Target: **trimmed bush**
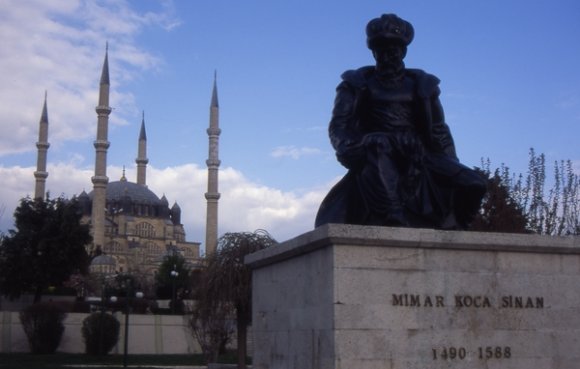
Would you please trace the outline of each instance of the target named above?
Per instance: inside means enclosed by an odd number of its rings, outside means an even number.
[[[82,333],[85,343],[85,353],[92,355],[106,355],[117,343],[119,337],[120,325],[119,321],[111,314],[103,312],[97,312],[93,313],[83,320],[82,329]]]
[[[67,314],[61,306],[48,302],[42,302],[30,306],[20,312],[19,317],[27,338],[30,350],[34,354],[54,354],[59,345],[65,329],[63,322]]]

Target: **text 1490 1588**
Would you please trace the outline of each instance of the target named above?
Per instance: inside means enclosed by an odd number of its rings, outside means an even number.
[[[437,348],[432,348],[432,360],[461,360],[468,359],[471,355],[475,355],[479,360],[508,359],[512,357],[512,351],[510,346],[478,346],[475,350],[471,350],[465,347],[457,346],[445,346]]]

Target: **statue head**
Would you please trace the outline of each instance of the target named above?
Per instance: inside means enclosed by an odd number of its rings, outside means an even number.
[[[366,28],[367,40],[367,45],[369,49],[374,50],[377,48],[386,44],[399,44],[405,47],[410,44],[414,36],[414,29],[410,23],[400,18],[394,14],[383,14],[381,17],[373,19],[368,23]]]

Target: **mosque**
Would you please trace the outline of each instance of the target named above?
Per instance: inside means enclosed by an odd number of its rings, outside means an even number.
[[[200,261],[200,242],[187,242],[184,227],[181,221],[181,209],[177,202],[170,206],[164,194],[160,199],[147,185],[146,174],[148,161],[147,154],[147,140],[144,115],[142,121],[138,139],[136,164],[137,168],[136,182],[129,181],[124,174],[119,181],[109,181],[106,171],[107,151],[110,145],[108,138],[108,120],[112,110],[109,104],[109,91],[110,85],[107,47],[100,80],[99,99],[96,109],[97,117],[97,136],[94,142],[95,152],[95,170],[92,178],[93,190],[88,193],[83,190],[77,197],[83,214],[82,221],[89,224],[93,240],[91,245],[87,245],[87,249],[100,255],[94,258],[91,267],[91,272],[107,274],[118,272],[152,276],[157,270],[164,256],[178,253],[191,265],[198,265]],[[210,123],[207,132],[209,137],[208,174],[206,231],[205,249],[207,254],[214,253],[217,246],[217,213],[220,194],[218,190],[218,172],[220,161],[218,156],[219,128],[219,109],[215,76],[210,107]],[[47,173],[48,128],[47,99],[46,95],[39,125],[39,139],[37,143],[37,169],[34,173],[35,181],[35,198],[44,198]]]

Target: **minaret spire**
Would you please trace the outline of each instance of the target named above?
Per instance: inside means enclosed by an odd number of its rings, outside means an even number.
[[[48,124],[47,101],[47,92],[45,91],[44,103],[39,124],[39,136],[38,141],[36,144],[38,150],[37,159],[37,169],[34,173],[35,181],[35,198],[43,199],[45,195],[45,183],[48,176],[47,168],[47,152],[50,145],[48,142]]]
[[[92,178],[93,188],[92,223],[93,243],[95,247],[104,247],[105,235],[105,221],[106,191],[109,178],[106,176],[107,156],[107,151],[110,145],[108,138],[108,120],[112,109],[109,105],[109,92],[110,88],[108,58],[108,44],[107,42],[105,57],[101,74],[98,105],[95,109],[97,114],[97,136],[94,145],[96,153],[95,158],[95,174]]]
[[[148,163],[147,152],[147,140],[145,128],[144,111],[143,111],[141,127],[138,142],[138,157],[136,158],[137,170],[137,184],[141,185],[146,186],[146,167]]]
[[[217,95],[217,72],[214,72],[214,80],[210,110],[210,123],[207,132],[209,139],[209,154],[206,162],[208,169],[208,188],[205,196],[207,200],[206,235],[205,247],[206,255],[214,254],[217,248],[218,222],[218,201],[220,197],[218,190],[218,172],[220,164],[219,155],[219,136],[221,132],[219,125],[219,107]]]
[[[211,107],[214,107],[219,108],[218,98],[217,91],[217,71],[214,71],[214,82],[213,86],[211,103]]]

